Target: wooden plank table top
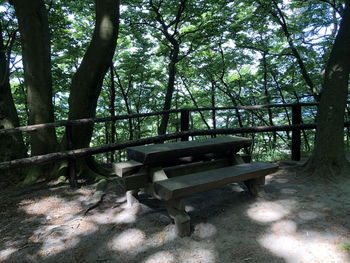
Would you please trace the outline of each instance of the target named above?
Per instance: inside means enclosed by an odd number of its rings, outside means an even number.
[[[171,160],[178,158],[191,156],[195,156],[212,153],[237,153],[241,148],[251,146],[252,140],[248,138],[232,136],[223,136],[221,137],[200,140],[188,141],[141,146],[131,147],[127,148],[127,153],[128,159],[140,162],[144,164],[149,164],[165,162]]]

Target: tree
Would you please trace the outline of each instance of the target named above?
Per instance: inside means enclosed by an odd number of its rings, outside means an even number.
[[[0,129],[7,129],[17,127],[19,126],[19,121],[11,90],[9,79],[10,68],[9,67],[9,59],[7,58],[7,54],[10,54],[12,45],[16,36],[16,30],[14,31],[7,47],[6,48],[4,44],[3,35],[2,22],[0,22]],[[13,159],[22,158],[26,156],[26,148],[24,144],[23,139],[21,134],[0,134],[0,161],[8,161]]]
[[[303,59],[295,44],[295,42],[289,29],[289,27],[286,21],[286,19],[285,15],[282,10],[279,6],[276,0],[272,0],[269,4],[273,6],[269,9],[270,16],[271,15],[275,21],[279,24],[287,40],[289,46],[293,55],[295,58],[298,65],[300,69],[300,72],[310,90],[310,94],[312,94],[316,102],[317,100],[318,102],[318,96],[317,91],[315,87],[315,85],[307,69]],[[264,6],[261,2],[258,2],[263,8]]]
[[[25,84],[27,92],[27,104],[29,112],[28,124],[48,123],[54,121],[54,115],[52,99],[51,55],[49,25],[48,24],[47,11],[44,2],[40,0],[27,1],[23,0],[14,0],[13,3],[18,21],[21,40],[23,63],[25,79]],[[53,152],[57,147],[57,143],[55,131],[52,127],[47,129],[43,129],[31,134],[31,154],[32,156]]]
[[[96,0],[96,20],[94,32],[89,46],[78,69],[73,78],[70,90],[69,103],[69,120],[95,117],[96,111],[97,101],[101,91],[104,77],[111,64],[115,50],[118,36],[119,20],[119,1],[111,0]],[[87,125],[83,127],[72,128],[73,136],[74,148],[79,148],[88,147],[91,139],[93,129],[93,125]]]
[[[47,10],[42,0],[27,1],[19,0],[14,0],[13,2],[18,20],[21,37],[22,53],[29,112],[29,124],[54,122],[54,117],[52,95],[51,47]],[[119,20],[119,1],[109,0],[96,0],[95,4],[96,8],[95,29],[89,46],[72,80],[70,89],[69,106],[69,119],[91,118],[95,116],[96,107],[105,74],[111,64],[116,45]],[[53,152],[58,146],[54,129],[46,129],[35,132],[31,137],[31,155],[37,155]],[[91,138],[93,127],[91,124],[86,126],[72,129],[74,148],[79,148],[88,147]],[[40,173],[30,174],[25,181],[29,183],[35,180]],[[63,149],[67,148],[65,138],[61,144]]]
[[[184,12],[186,7],[187,0],[181,0],[177,10],[174,19],[167,24],[164,20],[163,16],[160,12],[162,2],[159,2],[158,5],[155,5],[152,0],[150,2],[151,10],[155,13],[155,17],[156,21],[160,24],[160,30],[165,37],[169,43],[170,47],[170,51],[168,69],[168,79],[165,99],[163,107],[163,110],[168,110],[171,108],[173,93],[174,93],[176,74],[176,65],[179,61],[180,52],[181,36],[177,36],[179,33],[179,25]],[[158,133],[161,135],[166,133],[168,123],[169,119],[169,114],[164,114],[159,127]],[[170,31],[173,30],[173,32]]]
[[[119,1],[111,0],[96,0],[96,10],[95,27],[91,41],[80,65],[72,80],[69,99],[69,112],[68,117],[70,120],[87,118],[91,118],[95,117],[96,113],[97,102],[102,88],[104,78],[107,71],[111,65],[117,42],[119,25]],[[81,126],[72,128],[72,147],[76,149],[81,148],[88,147],[90,142],[93,131],[93,124],[88,124]],[[91,166],[95,170],[100,170],[90,157],[79,162],[79,173],[84,176],[93,179],[98,176],[90,168]],[[67,141],[63,140],[62,145],[63,149],[67,147]]]
[[[118,2],[110,0],[99,0],[82,3],[78,1],[31,1],[30,5],[22,0],[15,0],[18,21],[5,15],[3,25],[16,29],[19,24],[23,49],[23,57],[16,42],[12,50],[9,75],[12,93],[22,125],[31,122],[43,112],[40,123],[53,121],[52,107],[57,120],[86,118],[127,113],[140,113],[180,107],[192,107],[245,105],[286,102],[311,101],[321,85],[320,71],[324,68],[341,21],[339,17],[345,11],[337,3],[333,7],[331,1],[307,1],[261,0],[255,3],[245,0],[230,1],[184,0],[173,1],[157,0],[135,0],[123,2],[118,52],[114,55],[119,23]],[[73,127],[73,148],[80,148],[150,136],[160,133],[179,131],[179,114],[172,114],[163,118],[159,116],[120,121],[102,127],[101,124]],[[243,110],[229,111],[191,113],[191,128],[252,126],[276,124],[281,125],[288,124],[288,113],[281,109],[271,109],[266,116],[265,111],[247,111]],[[56,131],[59,143],[45,139],[41,150],[35,146],[34,133],[32,143],[32,154],[68,148],[64,130],[59,127]],[[273,145],[266,140],[267,136],[256,135],[259,151],[266,151]],[[288,148],[286,134],[277,133],[277,150]],[[107,38],[102,37],[101,24],[109,24]],[[16,56],[23,59],[25,76],[21,64],[11,63]],[[29,122],[25,108],[26,88],[28,93]],[[313,120],[314,114],[310,109],[305,116],[305,121]],[[113,65],[110,77],[105,78],[106,70]],[[5,45],[7,48],[9,32],[5,30]],[[86,171],[85,159],[79,168]],[[305,134],[311,139],[312,131]],[[28,33],[34,33],[32,40]],[[42,95],[35,99],[34,94]],[[125,157],[122,152],[118,158]]]
[[[335,175],[344,174],[349,168],[349,164],[345,157],[344,142],[344,117],[349,85],[350,63],[350,0],[346,0],[338,33],[334,42],[325,70],[323,82],[323,87],[321,93],[321,98],[318,111],[315,148],[311,157],[308,161],[307,168],[312,171],[314,175],[328,179],[335,179]]]

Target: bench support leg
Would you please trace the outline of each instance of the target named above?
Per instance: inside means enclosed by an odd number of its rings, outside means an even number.
[[[265,178],[264,176],[262,177],[256,178],[245,181],[244,182],[245,186],[247,187],[248,191],[253,197],[257,197],[259,193],[259,192],[263,190],[263,187],[265,183]]]
[[[130,190],[126,192],[127,205],[128,207],[132,207],[135,204],[139,203],[138,199],[136,197],[138,194],[138,190]]]
[[[175,233],[176,235],[182,237],[191,235],[190,234],[190,218],[188,214],[186,213],[184,205],[182,200],[180,199],[173,199],[175,200],[170,200],[165,202],[166,207],[169,214],[172,219],[174,219],[175,223]]]

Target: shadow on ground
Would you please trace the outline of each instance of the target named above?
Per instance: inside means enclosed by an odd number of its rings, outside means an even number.
[[[256,199],[252,198],[237,185],[231,185],[190,197],[186,201],[186,208],[191,216],[193,231],[190,237],[178,238],[173,235],[173,227],[162,203],[145,195],[141,195],[141,204],[128,209],[121,189],[115,184],[110,184],[104,202],[85,216],[81,213],[92,195],[93,187],[87,186],[77,190],[70,190],[67,186],[53,187],[26,193],[14,193],[14,188],[1,192],[0,217],[0,262],[119,262],[168,263],[182,262],[221,263],[242,262],[277,263],[350,262],[349,251],[341,249],[342,245],[350,241],[350,221],[348,220],[350,203],[350,182],[346,181],[337,185],[314,185],[296,168],[284,165],[277,173],[267,177],[266,194]]]

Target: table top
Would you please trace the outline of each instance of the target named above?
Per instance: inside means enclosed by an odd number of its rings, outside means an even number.
[[[251,146],[252,140],[248,138],[232,136],[223,136],[221,137],[198,140],[169,143],[140,146],[131,147],[127,148],[127,153],[128,159],[137,161],[146,164],[159,163],[163,161],[167,161],[182,157],[195,156],[211,153],[220,153],[227,152],[234,153],[238,152],[241,148]]]

